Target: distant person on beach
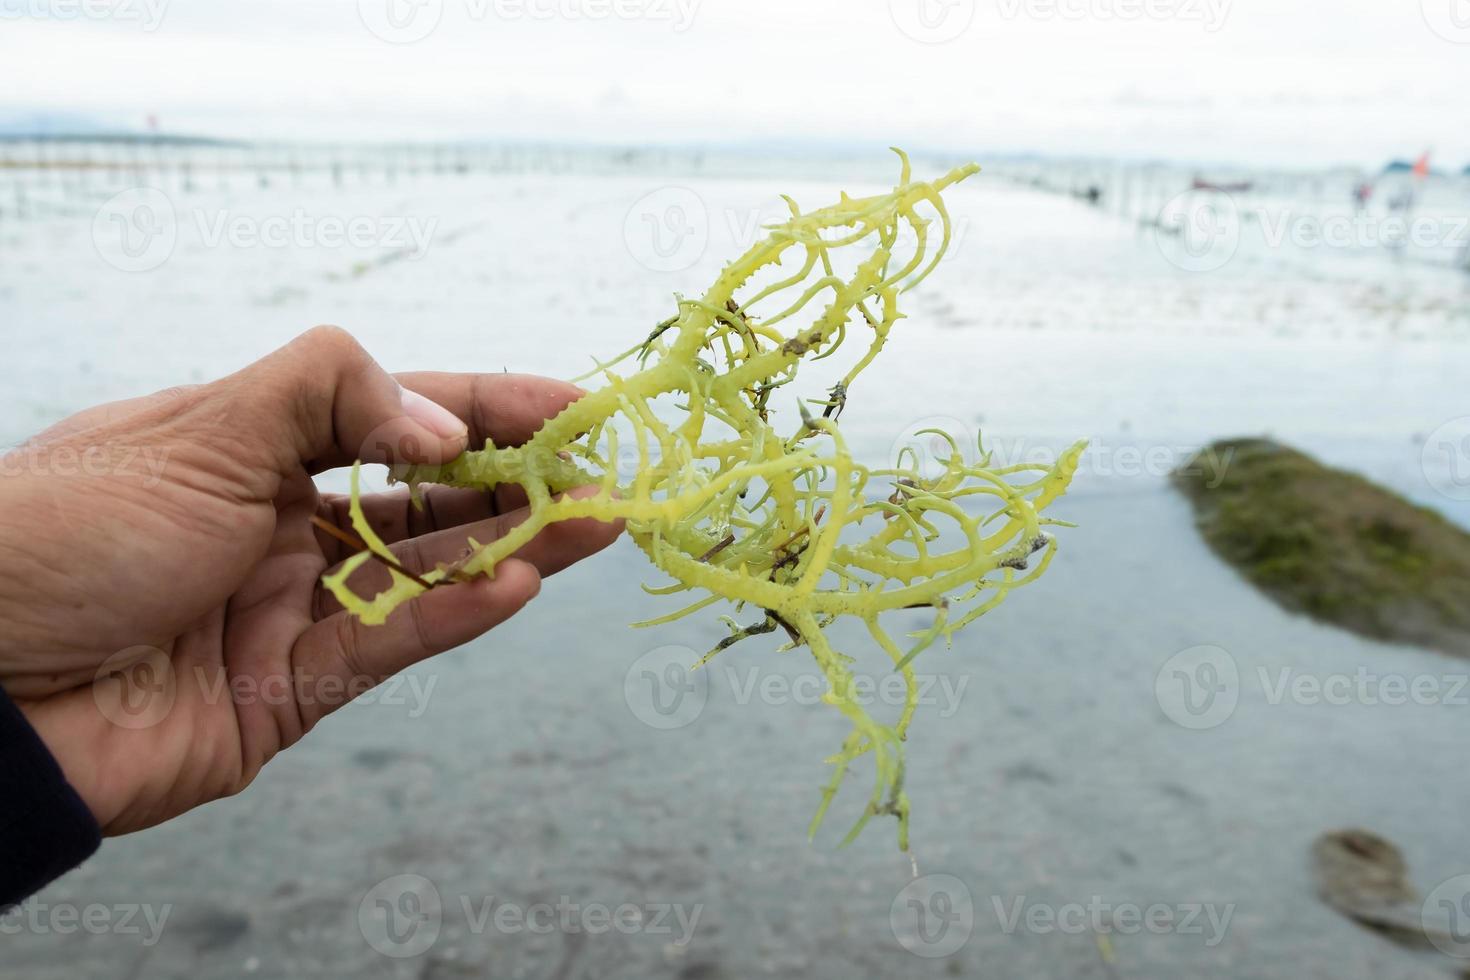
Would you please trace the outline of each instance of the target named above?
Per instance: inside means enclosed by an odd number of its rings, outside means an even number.
[[[355,550],[312,525],[313,516],[345,529],[348,500],[317,491],[312,475],[355,461],[438,463],[485,443],[517,445],[583,392],[569,383],[521,375],[425,373],[389,375],[342,329],[316,328],[261,361],[216,382],[92,408],[56,425],[0,459],[0,768],[0,909],[18,902],[93,854],[102,836],[138,831],[245,788],[277,753],[295,744],[325,716],[395,673],[479,636],[516,613],[538,593],[542,579],[607,546],[621,529],[591,520],[556,523],[496,569],[495,576],[430,591],[378,627],[362,627],[320,587],[321,575]],[[509,486],[491,493],[435,487],[417,509],[404,491],[367,496],[364,509],[403,567],[418,573],[462,556],[467,537],[493,541],[525,517],[525,496]]]

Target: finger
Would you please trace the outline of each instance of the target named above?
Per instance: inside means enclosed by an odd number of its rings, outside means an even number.
[[[363,496],[361,500],[364,516],[381,539],[390,544],[420,535],[462,526],[514,511],[527,505],[527,497],[523,487],[506,483],[491,491],[425,485],[421,494],[422,506],[415,506],[407,488]],[[326,493],[321,499],[321,517],[338,527],[350,528],[350,496]],[[348,557],[337,548],[336,539],[321,534],[324,555]]]
[[[489,440],[499,447],[516,446],[526,443],[551,418],[585,394],[585,390],[571,383],[537,376],[516,374],[464,374],[429,372],[414,372],[395,375],[405,387],[419,392],[451,411],[470,426],[470,446],[478,450]]]
[[[238,433],[245,448],[262,454],[283,474],[303,467],[312,472],[359,460],[383,463],[443,463],[455,457],[467,447],[468,428],[457,416],[418,392],[400,385],[346,332],[336,327],[317,327],[244,370],[215,384],[228,397],[225,422]]]
[[[542,578],[548,577],[604,549],[619,537],[623,522],[605,522],[590,518],[578,518],[551,523],[515,552],[513,558],[533,564]],[[413,573],[420,574],[460,561],[470,553],[469,538],[485,545],[501,538],[530,517],[529,508],[522,509],[453,529],[426,534],[396,543],[390,547],[398,563]],[[354,589],[361,594],[370,594],[390,586],[389,571],[378,564],[368,564],[353,578]],[[335,613],[342,608],[327,590],[318,587],[315,606],[318,619]],[[598,493],[595,487],[582,487],[568,492],[575,499],[585,499]]]
[[[498,565],[494,579],[478,578],[471,582],[432,590],[396,610],[383,625],[369,627],[342,611],[311,625],[299,638],[292,649],[292,668],[300,690],[318,689],[326,679],[348,686],[371,686],[429,657],[465,644],[513,616],[540,592],[540,577],[532,564],[511,558]],[[299,708],[307,731],[322,716],[336,709],[342,699],[315,698],[311,704],[302,703]]]

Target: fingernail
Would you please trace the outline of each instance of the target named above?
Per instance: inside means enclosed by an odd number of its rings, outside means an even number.
[[[406,415],[428,428],[443,439],[454,439],[466,437],[469,430],[464,422],[444,407],[411,390],[404,388],[402,392],[402,406]]]

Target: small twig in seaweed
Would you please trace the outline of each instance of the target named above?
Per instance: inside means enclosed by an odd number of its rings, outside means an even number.
[[[847,391],[845,383],[839,382],[830,390],[829,399],[823,413],[823,417],[837,420],[845,407],[847,398]]]
[[[317,515],[312,515],[310,523],[328,535],[360,552],[369,551],[366,543],[356,536],[339,528]],[[450,583],[444,582],[432,583],[406,568],[399,563],[370,551],[372,559],[402,574],[426,590]]]
[[[735,542],[735,536],[733,532],[728,534],[720,541],[713,546],[698,559],[702,563],[707,563],[713,558],[726,548]]]

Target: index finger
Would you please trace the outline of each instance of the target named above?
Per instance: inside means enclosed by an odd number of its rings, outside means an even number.
[[[478,450],[491,440],[497,447],[518,446],[529,440],[549,419],[586,394],[585,390],[572,383],[532,375],[516,374],[474,374],[435,372],[409,372],[394,375],[401,385],[434,401],[462,419],[470,428],[470,449]]]

